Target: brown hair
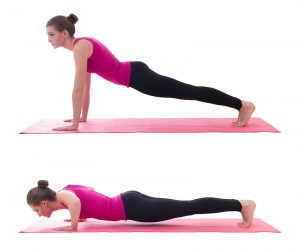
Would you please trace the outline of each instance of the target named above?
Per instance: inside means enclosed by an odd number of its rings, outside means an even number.
[[[61,32],[65,30],[67,30],[70,36],[73,37],[74,37],[75,31],[75,24],[77,23],[78,19],[78,17],[74,14],[70,14],[70,15],[66,17],[66,16],[59,15],[52,18],[47,22],[46,27],[51,26],[53,26],[55,30]]]
[[[47,187],[49,186],[49,182],[46,180],[39,180],[37,184],[38,184],[38,186],[33,188],[28,192],[27,197],[27,204],[36,206],[40,205],[40,202],[44,200],[53,201],[57,200],[56,199],[56,192]]]

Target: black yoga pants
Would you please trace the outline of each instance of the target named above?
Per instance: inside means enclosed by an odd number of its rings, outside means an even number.
[[[160,75],[150,69],[145,63],[137,61],[133,61],[131,64],[131,71],[130,84],[129,86],[145,94],[158,97],[174,98],[178,99],[189,100],[195,100],[208,103],[231,107],[235,109],[240,110],[242,106],[241,100],[235,97],[231,96],[216,89],[208,87],[190,85],[168,77]]]
[[[177,200],[161,198],[156,198],[148,196],[137,191],[127,191],[129,192],[122,193],[121,196],[124,204],[126,216],[127,219],[142,222],[157,222],[190,215],[199,214],[216,213],[230,211],[236,211],[240,212],[242,208],[241,204],[238,200],[230,199],[224,199],[208,197],[191,200]]]

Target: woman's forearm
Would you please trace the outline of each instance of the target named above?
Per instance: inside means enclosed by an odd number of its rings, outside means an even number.
[[[69,205],[69,209],[71,218],[71,230],[77,230],[79,218],[80,216],[81,205],[80,204],[76,202],[77,203],[71,203],[73,204]]]
[[[90,95],[89,93],[85,93],[84,91],[83,95],[82,106],[81,121],[86,121],[87,119],[89,109],[90,99]]]
[[[80,89],[74,89],[73,92],[72,96],[73,108],[73,126],[77,129],[79,124],[81,112],[82,106],[82,101],[83,91]]]
[[[91,78],[91,74],[89,73],[87,73],[85,77],[85,82],[83,92],[82,106],[81,121],[86,121],[87,119],[89,109],[90,99],[90,92]]]

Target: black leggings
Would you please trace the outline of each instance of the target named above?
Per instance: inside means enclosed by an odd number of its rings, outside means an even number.
[[[230,199],[211,198],[211,197],[202,198],[191,200],[184,201],[180,200],[176,200],[161,198],[156,198],[148,196],[136,191],[127,191],[129,192],[122,193],[121,196],[124,204],[126,216],[127,219],[142,222],[155,222],[167,220],[175,218],[197,214],[216,213],[230,211],[236,211],[240,212],[242,208],[241,204],[238,200]]]
[[[224,93],[216,89],[208,87],[190,85],[165,76],[160,75],[150,69],[145,63],[136,61],[131,63],[131,71],[130,84],[129,86],[145,94],[158,97],[163,97],[180,99],[187,100],[195,100],[208,103],[226,106],[239,110],[241,109],[242,105],[241,100],[237,98]]]

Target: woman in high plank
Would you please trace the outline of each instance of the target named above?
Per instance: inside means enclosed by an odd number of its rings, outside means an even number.
[[[173,98],[185,100],[195,100],[208,103],[231,107],[239,111],[238,119],[231,125],[240,127],[246,125],[250,119],[255,107],[253,103],[231,96],[214,88],[190,85],[171,78],[158,74],[149,68],[145,63],[137,61],[131,61],[121,62],[112,54],[108,48],[95,38],[87,37],[74,38],[75,30],[75,25],[78,20],[77,15],[71,14],[68,16],[55,16],[48,21],[46,27],[48,36],[48,40],[55,49],[61,47],[73,51],[76,71],[72,96],[73,110],[73,119],[65,120],[67,122],[72,122],[72,125],[55,128],[53,130],[66,131],[77,130],[80,122],[86,122],[89,108],[90,94],[91,73],[95,73],[107,80],[119,85],[133,88],[145,94],[158,97]]]

